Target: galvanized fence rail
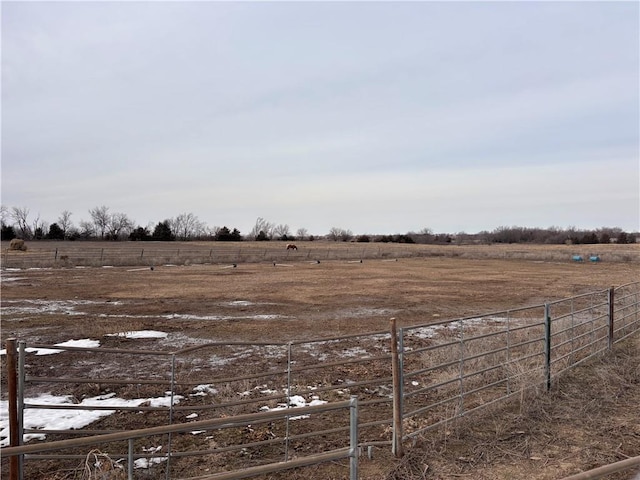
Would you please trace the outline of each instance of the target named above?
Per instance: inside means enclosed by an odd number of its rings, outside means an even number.
[[[402,452],[401,442],[441,427],[454,424],[462,417],[490,408],[517,395],[523,396],[529,389],[550,390],[553,382],[567,371],[612,348],[614,344],[640,331],[640,281],[622,286],[588,293],[548,303],[476,316],[401,328],[398,336],[399,374],[398,388],[394,393],[400,413],[394,417],[394,451]]]
[[[612,331],[610,335],[614,343],[622,341],[639,330],[640,326],[640,287],[638,282],[634,282],[614,288],[611,294],[613,298],[610,301],[612,310],[611,315],[615,316],[615,320]]]
[[[402,455],[404,442],[439,428],[452,426],[463,417],[495,407],[516,396],[523,397],[531,390],[545,391],[568,370],[602,353],[640,330],[640,282],[542,304],[397,329],[393,318],[390,330],[329,338],[283,343],[212,342],[168,352],[106,348],[83,348],[48,345],[29,345],[29,347],[65,350],[57,359],[64,367],[65,376],[29,371],[26,364],[27,343],[21,341],[7,346],[8,358],[17,355],[16,372],[7,376],[17,378],[12,405],[16,416],[12,429],[12,447],[22,445],[26,435],[82,436],[115,433],[111,430],[48,430],[23,428],[22,415],[31,409],[114,411],[136,417],[141,426],[165,426],[183,422],[189,414],[225,418],[291,408],[297,401],[339,403],[352,396],[358,397],[359,446],[390,445],[396,455]],[[143,405],[98,407],[81,403],[55,406],[25,401],[27,391],[45,383],[70,389],[87,397],[109,392],[131,398],[169,396],[166,406]],[[245,448],[261,448],[288,463],[304,441],[314,435],[303,422],[291,421],[292,412],[279,427],[244,433],[234,440],[243,445],[244,437],[253,438]],[[170,432],[161,440],[155,440],[167,458],[166,475],[170,479],[171,460],[211,453],[211,449],[178,445]],[[327,419],[332,427],[321,432],[327,446],[339,442],[348,430]],[[31,454],[25,459],[84,458],[76,452],[63,452],[55,457]],[[235,449],[233,442],[217,446],[218,452]],[[130,453],[137,459],[151,456],[141,451]]]
[[[404,434],[397,438],[410,439],[426,432],[451,423],[457,419],[507,399],[539,384],[543,378],[545,333],[542,315],[544,305],[528,307],[434,323],[401,328],[399,338],[399,351],[401,367],[401,388],[400,394],[403,424],[394,426]]]
[[[98,445],[118,445],[127,440],[127,453],[117,454],[118,450],[112,450],[110,457],[120,456],[127,459],[127,478],[134,479],[134,462],[136,458],[159,458],[168,461],[172,455],[162,454],[148,454],[144,456],[134,454],[134,440],[162,435],[168,435],[188,432],[196,430],[203,431],[222,430],[274,422],[280,420],[288,421],[293,415],[290,410],[275,411],[226,417],[162,426],[95,435],[72,439],[3,448],[3,456],[14,457],[51,451]],[[352,396],[350,400],[328,404],[304,407],[296,409],[295,416],[310,416],[332,411],[349,409],[349,424],[339,429],[348,432],[348,446],[336,448],[316,454],[302,456],[294,460],[266,463],[257,466],[226,471],[193,478],[217,480],[243,478],[268,473],[280,472],[294,468],[349,458],[349,479],[354,480],[358,479],[358,397]],[[251,444],[242,444],[224,448],[213,448],[206,451],[196,452],[200,455],[214,455],[223,453],[244,451],[249,447],[257,447],[258,441]],[[313,431],[313,436],[322,437],[328,434],[329,430]],[[186,451],[183,456],[195,454]],[[283,440],[275,438],[271,443]],[[99,478],[107,478],[107,473]],[[304,438],[312,438],[311,434]]]
[[[131,350],[100,347],[73,347],[17,342],[17,420],[12,430],[21,431],[20,438],[27,439],[37,436],[73,437],[116,433],[118,428],[112,425],[107,429],[59,429],[25,428],[23,417],[30,411],[80,411],[127,415],[126,428],[165,425],[183,421],[191,415],[231,418],[238,415],[297,407],[281,425],[244,432],[236,439],[243,449],[259,449],[286,462],[291,461],[303,444],[321,436],[324,445],[338,443],[348,430],[330,417],[324,423],[332,427],[319,432],[309,431],[308,422],[296,421],[299,416],[297,404],[338,403],[357,394],[361,398],[356,426],[370,441],[360,441],[360,447],[391,442],[380,440],[391,427],[391,420],[380,413],[390,414],[391,393],[388,346],[389,332],[380,332],[286,343],[211,342],[174,351]],[[26,367],[27,352],[42,349],[64,351],[55,358],[64,366],[55,377],[48,369],[46,373],[29,373]],[[169,433],[163,438],[155,438],[154,445],[162,448],[162,457],[168,458],[165,464],[167,479],[174,459],[212,454],[211,449],[193,448],[184,450]],[[57,405],[27,399],[27,392],[43,384],[50,384],[59,391],[77,392],[77,402]],[[87,455],[74,452],[61,452],[54,454],[32,453],[21,461],[52,460],[80,461]],[[152,398],[151,402],[129,405],[97,405],[96,399],[117,394],[126,398]],[[140,450],[144,446],[136,445],[136,451],[129,454],[135,459],[155,457]],[[216,453],[233,451],[233,444],[215,449]],[[163,398],[168,401],[159,406],[152,403]],[[377,373],[385,369],[389,372],[381,377]],[[81,375],[88,369],[96,374]],[[16,346],[7,345],[8,353]],[[377,375],[368,375],[375,368]]]

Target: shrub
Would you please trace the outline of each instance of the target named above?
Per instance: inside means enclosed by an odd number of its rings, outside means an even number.
[[[16,234],[13,226],[9,225],[5,225],[4,222],[1,227],[1,230],[0,237],[3,241],[10,240],[16,238]]]

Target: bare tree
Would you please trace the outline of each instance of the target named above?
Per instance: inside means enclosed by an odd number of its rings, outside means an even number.
[[[95,230],[95,224],[92,222],[81,220],[79,226],[79,232],[80,237],[87,239],[95,236],[96,231]]]
[[[328,239],[335,241],[341,240],[342,241],[348,241],[354,236],[351,230],[336,227],[332,227],[328,235]]]
[[[253,228],[248,235],[249,239],[256,240],[260,234],[260,232],[264,232],[267,238],[272,239],[274,235],[274,225],[263,218],[262,217],[258,217],[255,224]]]
[[[66,239],[70,230],[72,227],[72,223],[71,218],[72,214],[69,210],[64,210],[60,215],[57,222],[64,234],[64,238]]]
[[[301,240],[306,240],[308,237],[308,230],[305,228],[299,228],[296,233],[296,237]]]
[[[6,225],[7,224],[7,220],[11,217],[8,207],[4,205],[0,205],[0,221],[1,223]]]
[[[96,232],[98,232],[101,239],[104,239],[105,233],[107,230],[111,219],[111,215],[109,213],[109,208],[105,206],[101,206],[89,210],[89,213],[96,228]]]
[[[21,238],[26,239],[31,238],[31,233],[30,228],[28,224],[28,220],[29,210],[27,207],[12,207],[11,216],[16,224],[18,228]]]
[[[182,240],[186,240],[204,232],[207,227],[192,213],[183,213],[170,220],[171,229],[178,239]]]
[[[122,213],[115,213],[110,215],[107,227],[108,238],[116,240],[122,235],[128,234],[134,227],[134,223],[126,214]]]
[[[330,240],[337,241],[340,237],[341,229],[337,227],[332,227],[329,232],[328,237]]]
[[[46,223],[40,219],[40,215],[39,213],[33,221],[33,235],[34,239],[43,239],[48,229]]]
[[[273,228],[273,234],[279,239],[285,239],[290,236],[290,229],[288,225],[284,224],[279,224]]]
[[[340,239],[344,242],[351,240],[353,238],[353,234],[351,230],[347,229],[342,229],[340,233]]]

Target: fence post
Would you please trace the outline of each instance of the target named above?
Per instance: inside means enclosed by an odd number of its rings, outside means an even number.
[[[609,327],[608,342],[608,347],[610,351],[613,347],[614,339],[614,312],[615,290],[613,286],[609,288],[608,297],[608,307],[609,311],[608,316]]]
[[[20,446],[18,426],[17,381],[16,342],[16,338],[11,338],[6,340],[7,378],[7,388],[8,398],[10,446]],[[11,456],[9,460],[9,480],[19,480],[19,460],[18,456]]]
[[[54,260],[57,260],[58,254],[58,248],[55,249]]]
[[[287,389],[286,408],[289,409],[291,400],[291,378],[292,356],[292,342],[287,343]],[[285,462],[289,461],[289,444],[290,422],[290,418],[287,414],[285,421]]]
[[[399,359],[398,354],[397,327],[395,318],[391,318],[390,321],[392,368],[393,388],[393,428],[392,453],[399,458],[403,456],[402,442],[403,436],[402,411],[402,395],[401,384],[402,384]]]
[[[128,441],[128,455],[127,476],[127,480],[133,480],[134,476],[134,439],[131,437]]]
[[[358,480],[358,401],[357,396],[353,395],[350,398],[350,448],[349,452],[350,456],[350,480]]]
[[[20,340],[18,343],[18,395],[17,399],[18,413],[18,435],[19,445],[23,445],[24,425],[24,405],[25,383],[25,365],[26,345],[26,341]],[[19,455],[19,477],[20,479],[24,478],[24,455]]]
[[[175,392],[176,378],[176,355],[174,352],[171,356],[171,393],[170,397],[169,420],[169,425],[173,425],[174,407]],[[166,474],[166,479],[169,480],[170,478],[170,471],[172,451],[172,434],[173,433],[169,432],[168,437],[167,453]]]
[[[551,388],[551,324],[550,305],[546,302],[544,306],[545,326],[545,368],[546,390],[548,392]]]

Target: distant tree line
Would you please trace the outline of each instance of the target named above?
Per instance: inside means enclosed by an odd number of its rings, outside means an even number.
[[[510,243],[563,244],[635,243],[640,236],[638,232],[626,232],[619,228],[604,227],[593,230],[582,230],[572,227],[531,228],[516,226],[501,226],[492,231],[484,231],[477,233],[434,233],[428,227],[417,232],[389,235],[364,234],[356,235],[349,229],[334,227],[324,236],[311,236],[306,228],[298,228],[294,235],[287,224],[275,224],[259,216],[250,232],[244,236],[237,228],[221,227],[209,227],[192,213],[183,213],[155,224],[137,225],[125,213],[113,212],[106,206],[99,206],[88,210],[89,220],[81,220],[75,225],[70,211],[63,211],[54,223],[49,224],[38,216],[31,216],[28,207],[0,207],[1,233],[2,241],[17,238],[28,240],[71,240],[152,241],[186,241],[193,240],[238,241],[246,240],[265,241],[279,240],[284,241],[325,239],[337,242],[364,242],[438,244],[477,244]]]

